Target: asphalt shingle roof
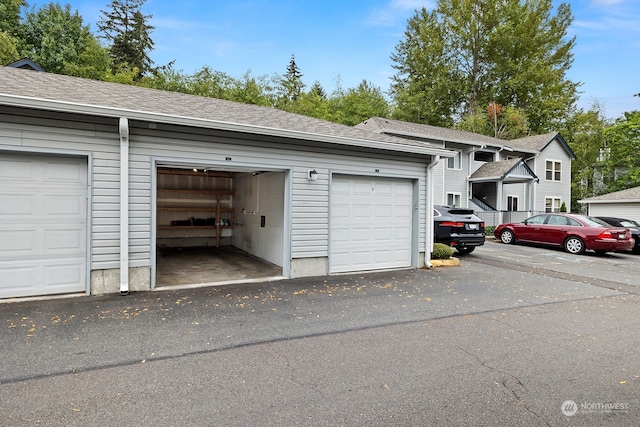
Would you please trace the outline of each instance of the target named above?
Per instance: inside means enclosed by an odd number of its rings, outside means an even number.
[[[425,143],[371,132],[366,130],[287,112],[277,109],[179,93],[99,81],[48,73],[17,69],[9,67],[0,67],[0,95],[5,95],[38,100],[44,100],[119,110],[124,110],[186,118],[205,121],[215,121],[329,136],[387,143],[411,147],[428,147]]]
[[[355,126],[364,129],[368,129],[375,132],[388,133],[398,132],[407,134],[418,135],[426,139],[431,139],[435,141],[443,141],[467,143],[475,145],[484,144],[495,147],[509,147],[516,151],[539,152],[545,148],[555,138],[560,135],[556,132],[550,132],[545,134],[525,137],[513,140],[505,140],[475,133],[451,129],[422,124],[412,123],[378,117],[373,117]],[[573,157],[573,153],[562,139],[561,142]]]
[[[640,200],[640,187],[636,187],[627,189],[605,194],[578,201],[581,203],[585,203],[615,201],[623,201],[627,200],[632,201]]]
[[[356,128],[366,129],[376,132],[388,132],[392,133],[394,131],[423,136],[425,138],[432,139],[438,141],[464,142],[476,145],[482,143],[500,147],[506,145],[506,141],[496,138],[484,135],[463,131],[433,126],[378,117],[372,117],[357,125]]]

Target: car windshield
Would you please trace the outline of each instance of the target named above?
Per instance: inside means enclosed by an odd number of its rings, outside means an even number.
[[[597,218],[593,217],[582,216],[581,218],[588,226],[597,227],[610,227],[612,226],[603,221]]]
[[[527,224],[543,224],[547,216],[545,215],[540,215],[532,217],[531,217],[525,220],[524,223]]]
[[[626,227],[636,228],[640,227],[640,225],[636,222],[632,220],[623,220],[621,221],[620,222],[621,226]]]

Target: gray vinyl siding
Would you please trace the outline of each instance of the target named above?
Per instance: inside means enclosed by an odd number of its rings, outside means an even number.
[[[292,233],[291,246],[292,258],[317,257],[327,256],[328,252],[329,204],[329,170],[315,167],[304,167],[298,166],[293,168],[292,197]],[[310,168],[318,171],[318,179],[315,183],[307,181],[307,172]]]
[[[291,259],[328,256],[330,172],[417,179],[420,185],[420,205],[423,212],[426,205],[425,190],[425,169],[427,160],[413,161],[372,154],[364,155],[353,151],[312,148],[294,149],[287,145],[258,143],[214,136],[182,134],[136,129],[130,137],[131,144],[130,155],[131,161],[139,165],[140,177],[136,180],[141,186],[151,182],[152,162],[167,163],[202,164],[212,168],[217,166],[228,169],[241,168],[284,170],[292,172],[291,191]],[[424,249],[425,214],[420,212],[419,247]],[[318,173],[318,180],[313,182],[307,181],[307,172],[314,168]],[[151,191],[150,185],[147,194],[150,203]],[[139,246],[146,246],[141,238]],[[139,196],[146,197],[142,191]],[[225,161],[230,156],[232,161]]]
[[[640,202],[618,203],[620,202],[608,202],[604,203],[589,203],[589,207],[588,214],[592,216],[607,216],[628,219],[633,220],[640,223]]]
[[[571,159],[565,149],[557,142],[553,140],[535,159],[535,173],[539,178],[539,182],[536,186],[536,202],[535,211],[545,211],[545,197],[560,197],[562,201],[566,203],[567,208],[570,209],[571,205]],[[546,181],[546,160],[552,160],[561,161],[562,165],[561,177],[561,181]]]
[[[447,158],[440,160],[433,170],[433,187],[434,195],[433,200],[435,205],[441,205],[446,202],[445,193],[445,173]]]
[[[467,179],[470,173],[469,172],[470,165],[469,160],[469,154],[462,152],[460,163],[460,169],[451,169],[447,168],[447,159],[443,159],[443,164],[445,169],[444,186],[444,193],[442,197],[442,204],[447,204],[447,193],[455,193],[460,195],[460,207],[464,207],[468,206],[467,183]]]
[[[90,245],[92,270],[118,268],[119,262],[119,143],[117,131],[117,121],[113,119],[113,126],[48,119],[36,119],[6,114],[0,121],[0,147],[4,150],[61,154],[91,153],[93,163],[89,165],[93,175],[88,178],[92,185]],[[5,137],[8,133],[12,137]]]
[[[329,228],[330,178],[332,172],[374,176],[406,178],[419,181],[419,218],[418,243],[420,250],[424,252],[426,223],[426,189],[425,172],[428,159],[412,159],[395,155],[364,154],[349,150],[305,147],[301,150],[286,144],[251,142],[235,139],[173,132],[145,129],[131,125],[129,167],[129,267],[151,266],[152,238],[153,160],[190,164],[205,164],[210,167],[268,169],[291,172],[290,194],[284,198],[291,201],[290,219],[291,223],[290,236],[284,236],[285,244],[291,238],[291,258],[328,257]],[[86,155],[93,161],[90,165],[91,198],[90,207],[91,227],[90,232],[91,270],[118,269],[120,264],[120,144],[116,119],[102,120],[105,124],[83,123],[58,119],[35,119],[26,117],[5,115],[0,121],[0,148],[4,150],[78,154]],[[308,169],[315,169],[319,175],[317,181],[309,182],[307,176]]]

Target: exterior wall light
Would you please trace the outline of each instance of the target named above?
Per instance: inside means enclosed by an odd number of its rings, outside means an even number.
[[[315,169],[313,170],[309,170],[307,174],[307,177],[308,181],[317,181],[318,175],[317,171]]]

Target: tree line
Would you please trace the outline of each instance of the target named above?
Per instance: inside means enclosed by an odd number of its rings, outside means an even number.
[[[149,58],[154,48],[152,16],[142,11],[146,0],[112,0],[101,12],[96,35],[71,6],[52,2],[39,8],[29,7],[26,0],[0,0],[0,63],[6,64],[26,56],[50,72],[267,106],[348,125],[354,125],[370,117],[377,116],[458,129],[508,139],[554,131],[561,132],[578,157],[572,166],[573,210],[580,208],[575,200],[606,192],[640,185],[640,156],[635,155],[640,147],[640,112],[628,112],[613,122],[606,118],[600,105],[594,103],[589,110],[577,109],[580,84],[566,77],[573,61],[573,50],[578,42],[575,37],[568,37],[568,30],[574,19],[569,3],[561,3],[554,9],[552,0],[437,0],[435,8],[418,10],[408,19],[405,33],[390,56],[394,74],[387,92],[364,79],[354,88],[343,88],[338,78],[335,89],[329,94],[317,80],[308,88],[293,54],[283,74],[255,76],[250,70],[238,78],[205,65],[191,74],[175,69],[172,63],[157,65]]]

